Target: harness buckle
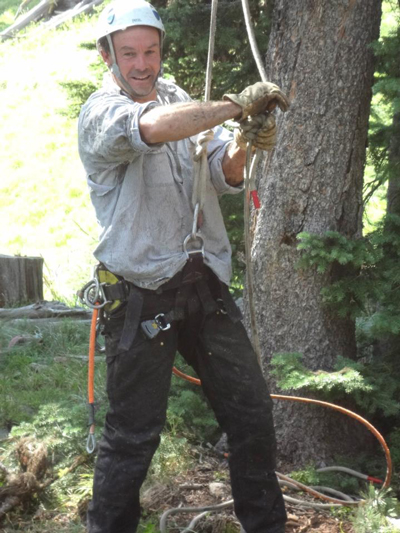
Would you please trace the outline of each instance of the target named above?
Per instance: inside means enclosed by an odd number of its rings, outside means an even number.
[[[142,321],[140,325],[141,329],[144,334],[148,339],[152,339],[156,337],[160,331],[160,329],[158,325],[154,319],[152,320],[148,320]]]

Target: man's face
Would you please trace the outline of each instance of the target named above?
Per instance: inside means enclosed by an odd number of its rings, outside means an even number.
[[[160,68],[161,61],[160,54],[160,36],[157,29],[147,26],[134,26],[122,31],[116,32],[112,37],[117,61],[121,74],[129,84],[132,90],[134,100],[142,103],[157,99],[155,85]],[[103,58],[108,65],[112,64],[110,54],[102,53]]]

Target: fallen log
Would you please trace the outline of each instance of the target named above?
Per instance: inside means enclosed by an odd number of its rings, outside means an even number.
[[[94,7],[102,3],[104,0],[94,0],[90,1],[86,0],[83,0],[71,9],[65,12],[60,14],[53,17],[49,20],[45,22],[40,26],[39,30],[48,30],[57,28],[66,22],[74,18],[79,15],[84,14],[91,12]]]
[[[48,15],[55,4],[54,0],[42,0],[39,4],[30,10],[12,25],[0,33],[0,38],[3,40],[13,37],[20,31],[26,27],[32,22],[36,22],[45,16]],[[74,18],[79,15],[91,12],[94,7],[102,3],[104,0],[82,0],[73,7],[52,17],[41,24],[38,29],[39,32],[58,28],[62,24]]]
[[[38,326],[39,328],[43,327],[50,327],[62,325],[62,317],[58,318],[50,317],[52,318],[29,318],[29,325]],[[21,325],[27,324],[26,323],[27,318],[7,318],[6,321],[17,328]],[[91,315],[90,313],[84,318],[80,316],[76,316],[72,315],[66,318],[79,320],[80,323],[87,323],[89,326],[91,322]],[[0,319],[2,318],[0,315]],[[0,312],[1,315],[1,309]]]
[[[40,3],[29,11],[13,24],[4,30],[0,33],[0,37],[3,41],[8,38],[12,38],[15,34],[22,30],[32,22],[36,22],[46,14],[49,10],[50,6],[54,4],[54,0],[42,0]]]
[[[8,320],[23,319],[59,319],[64,318],[85,319],[85,320],[89,319],[92,312],[81,307],[75,307],[71,308],[60,302],[54,302],[40,301],[33,304],[17,308],[0,308],[0,319]]]
[[[60,356],[57,356],[53,358],[54,362],[61,363],[69,362],[68,361],[69,359],[73,359],[82,361],[83,362],[87,362],[89,358],[87,355],[64,355]],[[105,357],[103,356],[95,356],[94,358],[95,362],[103,362],[105,361]]]

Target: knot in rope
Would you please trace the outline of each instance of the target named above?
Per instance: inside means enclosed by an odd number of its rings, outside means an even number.
[[[193,154],[193,159],[196,163],[197,162],[199,161],[202,155],[202,154],[207,153],[207,148],[209,140],[210,142],[214,137],[214,131],[212,130],[208,130],[203,132],[202,132],[198,135],[197,139],[197,143],[194,155]]]

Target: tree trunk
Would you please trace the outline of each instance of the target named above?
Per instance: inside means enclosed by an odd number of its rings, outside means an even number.
[[[278,143],[274,153],[265,161],[259,181],[259,191],[262,207],[253,223],[252,263],[256,285],[255,304],[262,354],[263,367],[268,377],[268,366],[273,353],[300,352],[304,354],[304,363],[311,369],[331,370],[338,356],[354,357],[356,351],[354,322],[331,315],[322,305],[320,291],[338,272],[319,275],[314,271],[301,272],[295,267],[300,255],[296,248],[299,232],[322,234],[328,230],[338,231],[350,238],[360,238],[362,227],[362,188],[373,70],[373,56],[369,44],[379,36],[381,1],[375,0],[276,0],[266,64],[268,79],[282,87],[290,97],[291,106],[287,114],[278,114]],[[276,403],[275,419],[281,460],[296,464],[314,460],[330,460],[333,454],[347,451],[347,445],[354,448],[352,429],[330,412],[285,402]],[[275,392],[276,386],[271,381],[271,387]]]
[[[42,275],[43,269],[43,258],[39,257],[19,257],[0,255],[0,307],[22,304],[43,300],[43,279]]]

